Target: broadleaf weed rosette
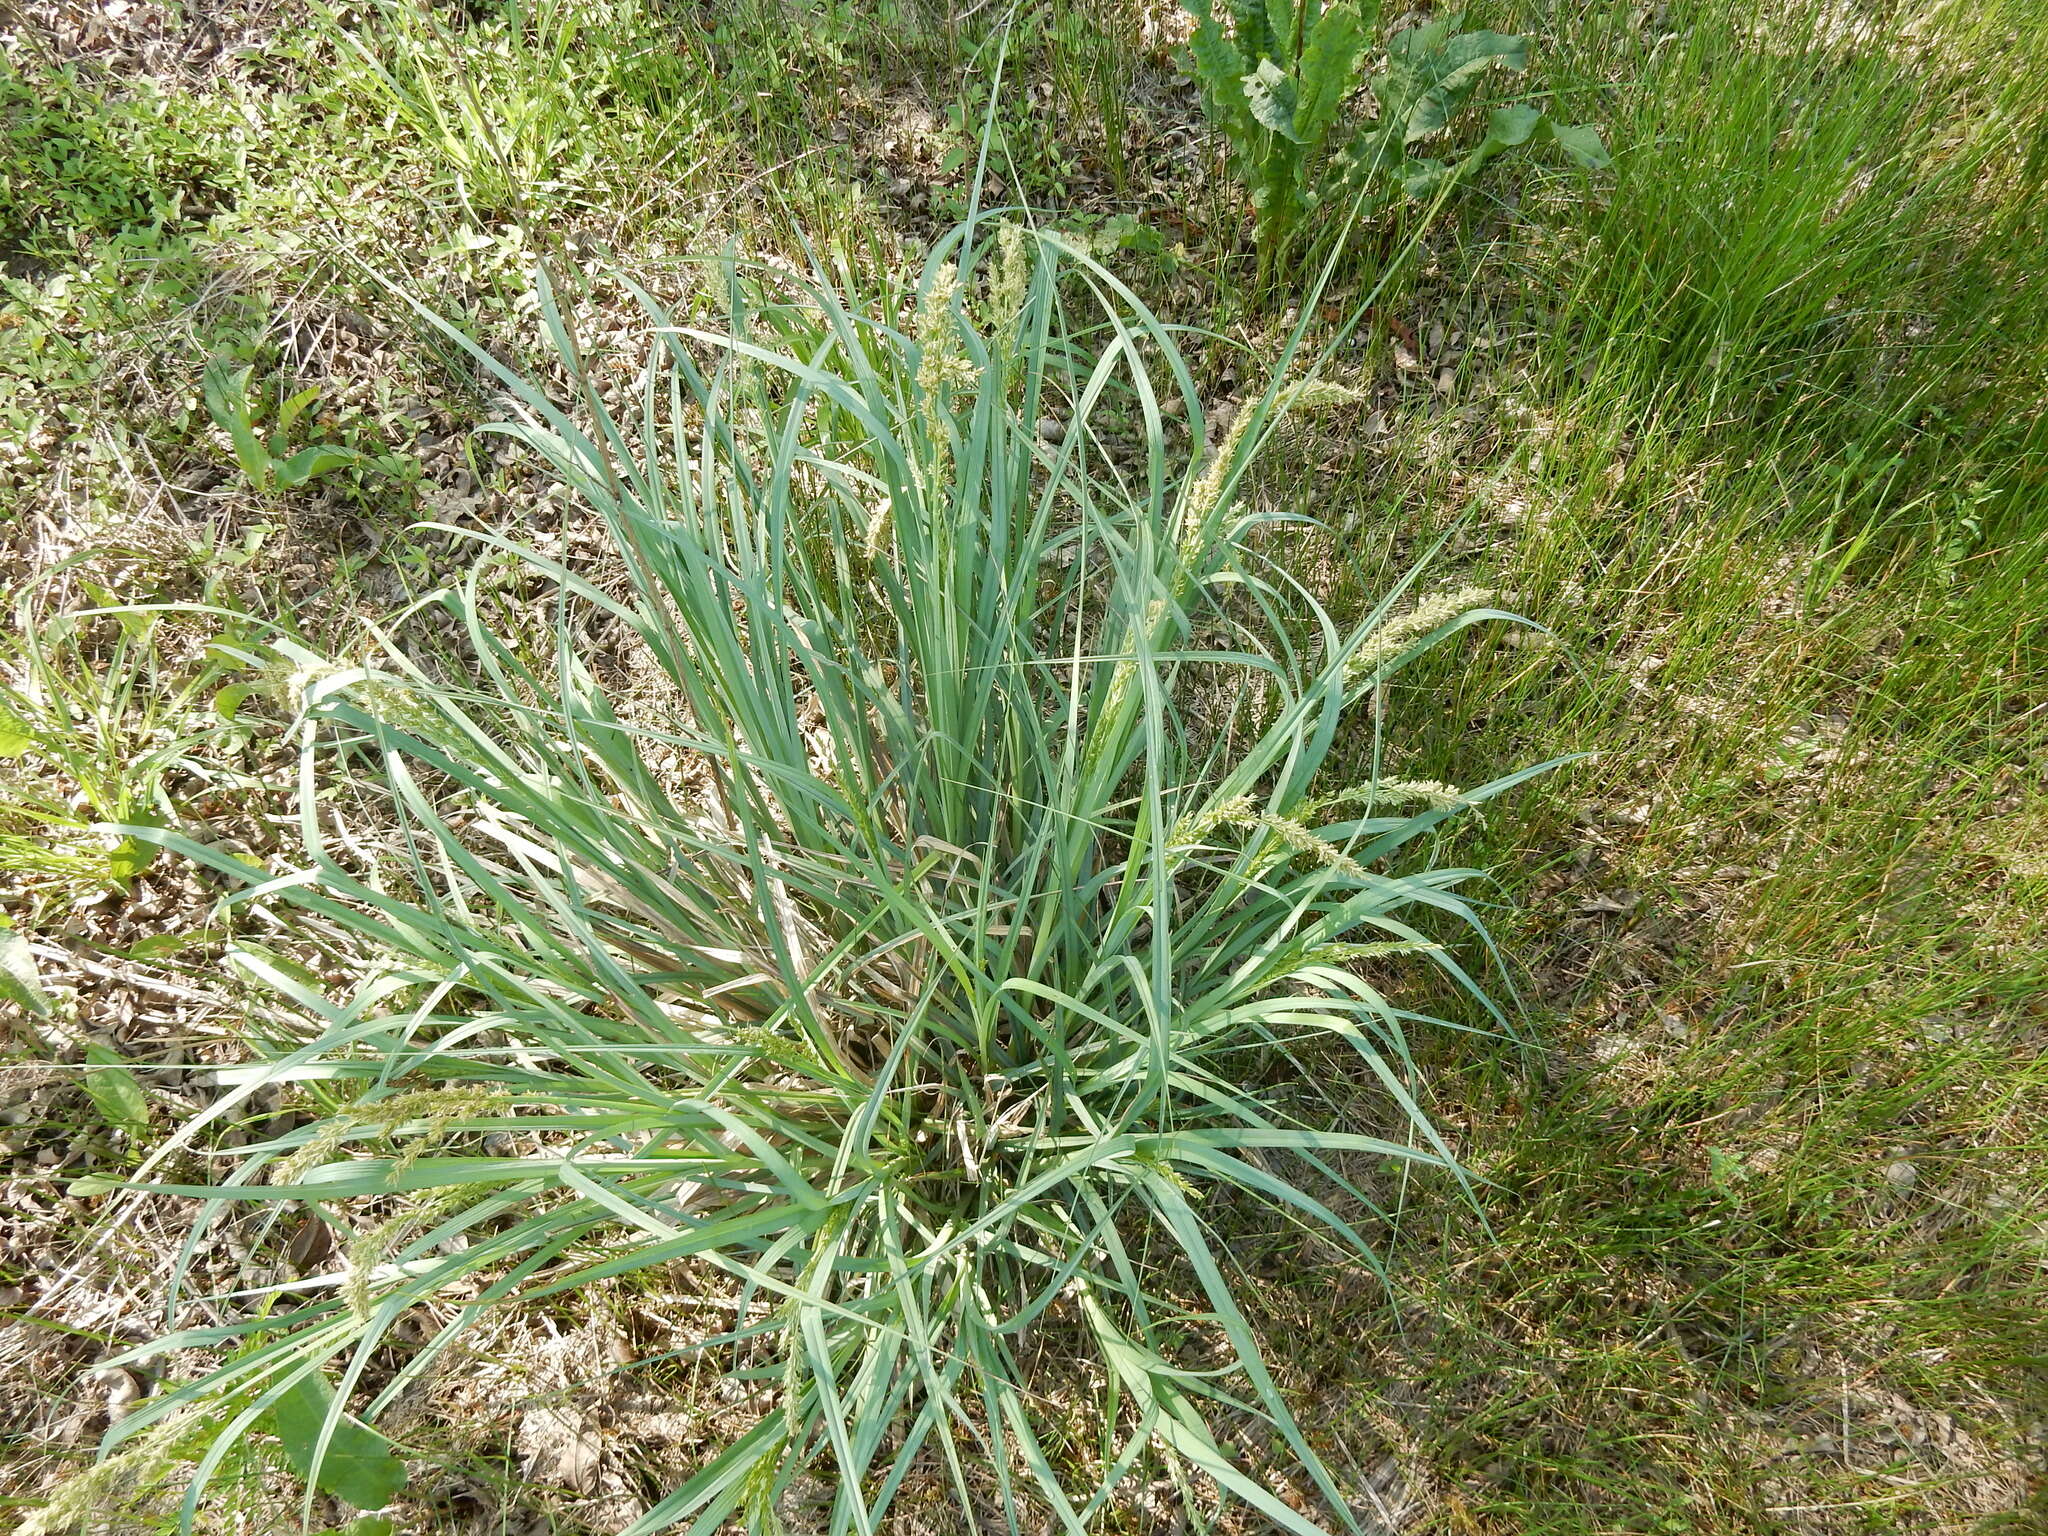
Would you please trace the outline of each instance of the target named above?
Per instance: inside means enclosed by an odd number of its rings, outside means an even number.
[[[995,240],[997,302],[978,304],[984,251],[971,224],[939,244],[914,292],[865,307],[834,281],[734,283],[722,328],[682,325],[646,295],[651,353],[629,399],[603,398],[547,285],[538,305],[580,398],[566,406],[472,347],[519,408],[498,428],[540,454],[608,531],[620,568],[603,583],[533,551],[514,551],[558,596],[543,643],[501,628],[477,579],[440,597],[466,630],[474,671],[457,686],[392,647],[373,666],[324,671],[302,659],[305,866],[240,893],[378,958],[356,987],[332,996],[252,952],[301,1025],[249,1082],[299,1082],[333,1100],[332,1117],[251,1148],[222,1185],[180,1187],[215,1210],[289,1199],[357,1213],[348,1271],[252,1320],[169,1337],[142,1354],[198,1343],[231,1351],[211,1374],[132,1413],[117,1439],[201,1399],[230,1402],[229,1437],[315,1371],[372,1425],[486,1312],[696,1263],[736,1288],[735,1326],[707,1344],[779,1401],[631,1527],[646,1532],[737,1517],[766,1530],[797,1480],[829,1488],[834,1531],[875,1529],[914,1466],[945,1470],[960,1498],[1082,1529],[1140,1460],[1162,1452],[1292,1532],[1318,1529],[1217,1443],[1215,1410],[1266,1420],[1339,1521],[1348,1507],[1263,1360],[1203,1208],[1226,1189],[1321,1231],[1375,1267],[1376,1204],[1357,1167],[1384,1159],[1462,1177],[1423,1108],[1407,1035],[1424,1020],[1358,967],[1415,956],[1493,1008],[1442,940],[1441,918],[1481,926],[1458,889],[1475,875],[1412,856],[1435,826],[1539,770],[1473,789],[1332,780],[1326,766],[1348,705],[1485,609],[1439,602],[1422,631],[1393,598],[1358,626],[1291,604],[1248,549],[1244,471],[1281,412],[1316,393],[1276,382],[1209,452],[1197,392],[1174,335],[1102,266],[1050,236],[1018,229]],[[1108,1383],[1101,1455],[1083,1467],[1033,1384],[1034,1331],[1056,1318]],[[1349,1050],[1384,1091],[1386,1119],[1369,1134],[1304,1117],[1297,1052]],[[659,697],[600,671],[580,637],[593,616],[630,638]],[[324,789],[348,775],[380,791],[373,824],[339,829]],[[427,1341],[394,1367],[379,1351],[403,1313],[432,1319]],[[1111,413],[1142,426],[1141,463],[1106,454],[1098,431]],[[1199,718],[1204,699],[1259,696],[1261,725]],[[246,868],[165,832],[157,840],[244,879]],[[1170,450],[1165,402],[1187,402],[1191,443]],[[1225,1366],[1183,1358],[1190,1329],[1212,1341]]]

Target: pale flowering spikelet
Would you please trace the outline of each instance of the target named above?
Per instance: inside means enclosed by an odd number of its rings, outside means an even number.
[[[956,265],[947,262],[935,275],[914,314],[912,329],[918,345],[918,363],[914,378],[920,398],[920,415],[933,450],[929,463],[915,463],[914,472],[926,498],[935,498],[951,472],[951,440],[941,408],[942,396],[954,389],[972,388],[978,381],[978,370],[963,353],[957,304],[960,291]]]
[[[305,660],[295,664],[280,660],[263,667],[257,685],[295,716],[303,714],[309,696],[332,677],[351,669],[345,665],[324,660]]]
[[[1200,843],[1212,833],[1224,825],[1242,825],[1258,814],[1255,803],[1249,795],[1238,795],[1215,802],[1193,815],[1179,818],[1168,836],[1169,846],[1183,846]]]
[[[1183,501],[1180,518],[1182,563],[1190,564],[1200,549],[1204,527],[1222,500],[1223,493],[1244,438],[1256,413],[1247,403],[1238,410],[1204,470]],[[1294,410],[1315,411],[1366,399],[1361,391],[1329,381],[1312,379],[1287,387],[1275,400],[1274,415]]]
[[[1334,844],[1320,837],[1299,821],[1272,813],[1263,813],[1257,817],[1255,824],[1273,835],[1281,844],[1294,853],[1304,855],[1343,875],[1363,879],[1366,871],[1355,859]]]
[[[130,1526],[124,1518],[154,1496],[173,1491],[172,1477],[182,1469],[189,1476],[183,1442],[203,1417],[196,1407],[186,1406],[153,1424],[123,1446],[81,1473],[57,1483],[45,1504],[14,1528],[15,1536],[67,1536],[81,1529],[142,1529],[142,1521]]]
[[[998,339],[1006,338],[1015,327],[1024,310],[1028,294],[1030,267],[1026,244],[1026,229],[1016,221],[1004,221],[998,231],[994,264],[989,278],[988,311],[991,334]]]
[[[356,1125],[345,1117],[327,1121],[313,1137],[289,1157],[271,1167],[267,1176],[272,1186],[283,1186],[297,1183],[313,1168],[329,1162],[347,1141]]]
[[[389,675],[379,674],[368,678],[349,690],[349,696],[364,712],[383,725],[420,737],[430,738],[446,724],[442,715],[419,690]]]
[[[494,1113],[510,1103],[502,1094],[485,1089],[441,1088],[416,1090],[372,1103],[347,1106],[322,1125],[316,1135],[289,1157],[273,1167],[269,1176],[273,1187],[297,1183],[314,1167],[327,1162],[360,1130],[375,1128],[389,1140],[400,1128],[414,1122],[422,1123],[406,1152],[396,1162],[392,1172],[399,1173],[441,1140],[452,1122]]]
[[[1135,657],[1128,657],[1117,661],[1105,710],[1112,716],[1120,712],[1127,699],[1136,672],[1137,664]],[[1155,598],[1148,603],[1137,625],[1131,633],[1132,646],[1134,650],[1139,637],[1150,637],[1156,634],[1167,610],[1165,599]]]
[[[388,1218],[362,1232],[348,1245],[345,1256],[347,1274],[342,1289],[343,1299],[353,1317],[360,1321],[368,1319],[374,1303],[372,1277],[415,1222],[415,1213],[409,1211]]]
[[[1320,802],[1318,810],[1328,810],[1344,805],[1363,805],[1369,807],[1421,802],[1430,810],[1451,810],[1471,803],[1457,786],[1433,780],[1380,779],[1371,784],[1342,791]]]
[[[341,1294],[352,1315],[359,1320],[367,1320],[374,1304],[373,1281],[391,1253],[402,1246],[407,1235],[462,1207],[468,1196],[460,1185],[431,1194],[413,1207],[389,1217],[360,1233],[348,1244],[345,1254],[347,1272]]]
[[[1462,791],[1444,781],[1391,779],[1381,781],[1374,786],[1369,798],[1372,804],[1420,801],[1432,810],[1450,810],[1469,804]]]
[[[1288,853],[1306,856],[1342,874],[1362,879],[1366,871],[1351,856],[1294,818],[1259,809],[1250,796],[1229,797],[1177,822],[1169,834],[1169,846],[1197,845],[1225,825],[1261,830],[1270,834]]]
[[[947,388],[966,387],[973,385],[978,374],[971,361],[962,355],[956,303],[960,292],[956,266],[948,262],[937,273],[917,309],[912,326],[919,345],[919,360],[916,379],[919,390],[930,400]]]
[[[913,321],[913,332],[920,341],[928,341],[951,334],[952,307],[959,294],[957,265],[949,262],[942,265],[934,275],[930,284],[921,296]]]
[[[1415,953],[1440,952],[1443,946],[1434,942],[1417,940],[1397,940],[1393,941],[1336,943],[1321,946],[1311,952],[1310,958],[1327,963],[1346,963]]]
[[[1472,610],[1486,606],[1496,594],[1490,589],[1472,586],[1427,597],[1408,613],[1386,619],[1353,656],[1346,671],[1353,683],[1373,676],[1388,664],[1402,657],[1422,638]]]
[[[893,529],[893,500],[886,496],[876,500],[870,509],[863,542],[864,553],[870,561],[876,559],[889,540]]]
[[[1370,398],[1364,391],[1328,380],[1309,379],[1289,387],[1279,397],[1278,408],[1282,410],[1318,411],[1341,405],[1362,403]]]
[[[1183,566],[1192,564],[1203,546],[1206,525],[1220,503],[1237,454],[1255,413],[1249,405],[1240,407],[1202,474],[1194,483],[1182,501],[1180,516],[1180,553]]]

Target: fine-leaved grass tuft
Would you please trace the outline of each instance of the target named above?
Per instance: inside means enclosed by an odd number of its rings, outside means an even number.
[[[268,1059],[207,1113],[218,1119],[264,1083],[300,1083],[328,1116],[248,1149],[221,1184],[163,1186],[225,1208],[293,1201],[350,1213],[345,1263],[279,1294],[265,1315],[170,1335],[136,1357],[203,1345],[222,1363],[122,1420],[114,1443],[200,1410],[216,1428],[186,1511],[233,1442],[313,1400],[328,1405],[307,1466],[381,1417],[481,1315],[624,1276],[719,1271],[738,1292],[731,1331],[704,1345],[774,1403],[631,1528],[771,1527],[796,1481],[828,1490],[831,1531],[873,1531],[914,1468],[1017,1526],[1033,1508],[1084,1530],[1135,1466],[1160,1455],[1292,1532],[1320,1530],[1218,1440],[1263,1419],[1340,1526],[1357,1522],[1263,1360],[1210,1219],[1224,1197],[1262,1202],[1375,1264],[1388,1164],[1462,1178],[1422,1107],[1407,1036],[1427,1019],[1382,989],[1401,957],[1442,970],[1497,1019],[1439,925],[1481,924],[1458,890],[1475,872],[1427,866],[1432,829],[1538,770],[1472,789],[1323,773],[1341,718],[1417,656],[1494,610],[1483,591],[1387,600],[1345,628],[1257,555],[1254,528],[1292,516],[1241,500],[1247,466],[1280,415],[1327,400],[1325,386],[1276,381],[1213,437],[1174,335],[1104,269],[1047,234],[982,220],[941,241],[913,292],[867,308],[826,276],[767,287],[732,276],[720,328],[681,325],[649,297],[651,351],[636,375],[589,366],[548,287],[538,301],[571,388],[552,395],[473,348],[517,408],[500,430],[540,453],[609,533],[617,565],[599,576],[480,534],[552,587],[551,635],[501,622],[480,576],[443,595],[474,655],[456,682],[392,645],[366,666],[286,648],[302,746],[305,865],[254,884],[246,865],[168,833],[144,833],[245,883],[231,901],[277,908],[371,964],[337,992],[254,946],[238,962],[286,999]],[[1106,1434],[1094,1459],[1050,1444],[1041,1339],[1089,1352]],[[1316,1113],[1302,1053],[1350,1052],[1383,1089],[1384,1121],[1347,1129]],[[629,688],[581,637],[606,624],[644,664]],[[332,789],[353,779],[372,799],[350,826]],[[423,1345],[390,1351],[397,1319],[430,1318]]]

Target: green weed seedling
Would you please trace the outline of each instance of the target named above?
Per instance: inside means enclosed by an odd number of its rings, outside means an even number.
[[[365,462],[360,451],[341,444],[315,443],[294,451],[291,446],[292,429],[319,398],[321,390],[311,386],[282,400],[268,434],[259,428],[263,405],[250,389],[253,367],[227,358],[214,358],[204,372],[203,389],[207,407],[216,424],[229,435],[237,461],[250,484],[261,493],[270,494],[295,489],[323,475]]]

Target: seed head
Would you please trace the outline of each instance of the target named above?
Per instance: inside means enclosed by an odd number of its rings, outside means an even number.
[[[1416,642],[1465,613],[1488,604],[1495,595],[1491,589],[1468,587],[1426,598],[1408,613],[1384,620],[1353,656],[1346,671],[1353,683],[1374,680],[1385,667],[1410,651]]]

